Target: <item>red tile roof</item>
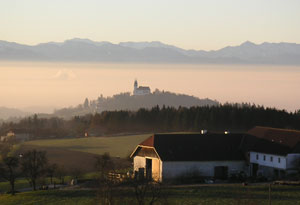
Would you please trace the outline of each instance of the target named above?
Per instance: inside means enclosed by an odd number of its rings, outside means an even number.
[[[139,145],[151,147],[154,147],[154,135],[152,135],[152,136],[148,138],[139,144]]]

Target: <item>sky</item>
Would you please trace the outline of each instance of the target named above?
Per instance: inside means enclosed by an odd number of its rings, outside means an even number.
[[[0,0],[0,40],[8,41],[32,45],[53,41],[60,42],[74,38],[86,38],[96,41],[108,41],[114,43],[130,41],[159,41],[186,49],[209,50],[216,50],[229,45],[238,45],[246,41],[250,41],[259,44],[265,42],[285,42],[300,43],[300,0],[150,0],[50,0]],[[300,93],[300,74],[299,67],[293,68],[284,66],[280,67],[229,67],[224,66],[213,68],[206,65],[198,68],[171,65],[173,70],[165,69],[166,65],[158,65],[154,68],[149,65],[83,65],[56,63],[52,64],[26,63],[8,63],[0,62],[0,106],[21,108],[33,106],[60,107],[74,106],[82,102],[85,98],[96,99],[101,93],[105,96],[111,96],[117,93],[132,91],[133,81],[136,77],[144,85],[178,93],[183,93],[203,98],[207,97],[222,102],[249,102],[293,111],[299,109]]]
[[[64,0],[0,0],[0,40],[4,40],[33,45],[44,42],[55,41],[59,42],[76,37],[81,38],[88,38],[95,41],[108,41],[115,43],[130,41],[159,41],[187,49],[194,49],[215,50],[230,45],[238,45],[248,40],[255,43],[270,42],[287,42],[300,43],[300,0],[294,0],[167,0],[153,0],[149,1],[143,0]]]

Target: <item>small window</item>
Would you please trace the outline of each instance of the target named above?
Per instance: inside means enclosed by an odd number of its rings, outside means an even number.
[[[279,164],[281,162],[281,158],[279,156],[278,161]]]
[[[272,163],[273,161],[273,157],[271,155],[270,160]]]
[[[266,156],[264,154],[263,160],[265,161],[266,160]]]
[[[256,154],[256,160],[259,160],[259,156],[260,155]]]

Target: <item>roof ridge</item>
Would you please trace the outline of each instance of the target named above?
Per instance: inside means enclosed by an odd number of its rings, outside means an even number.
[[[291,129],[279,128],[268,127],[262,126],[255,126],[255,127],[250,130],[252,130],[256,128],[260,128],[267,129],[275,130],[288,131],[286,132],[291,131],[299,133],[298,132],[300,133],[300,130]]]

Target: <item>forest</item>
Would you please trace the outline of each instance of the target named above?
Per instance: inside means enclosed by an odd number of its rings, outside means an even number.
[[[100,136],[117,134],[170,132],[197,132],[203,129],[210,131],[220,132],[227,130],[234,132],[241,132],[246,131],[255,126],[263,126],[279,128],[296,129],[300,130],[300,110],[293,112],[288,112],[284,110],[280,110],[273,108],[266,108],[262,106],[258,106],[253,104],[224,104],[222,105],[214,106],[180,107],[176,108],[163,106],[162,107],[156,106],[150,109],[141,108],[137,111],[104,111],[100,113],[90,114],[82,116],[76,116],[69,120],[56,117],[48,118],[41,118],[36,115],[24,118],[17,123],[11,122],[3,122],[0,128],[0,135],[4,135],[11,130],[16,133],[24,133],[29,134],[31,139],[50,138],[81,137],[88,136]]]

